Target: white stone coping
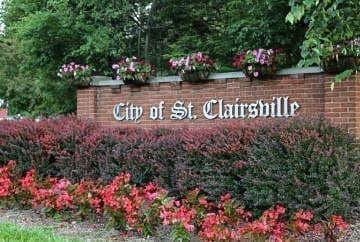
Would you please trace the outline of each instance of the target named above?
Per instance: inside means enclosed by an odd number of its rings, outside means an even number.
[[[319,67],[312,67],[300,68],[295,67],[283,69],[277,72],[276,75],[286,75],[307,74],[312,74],[321,73],[324,71]],[[124,85],[123,80],[113,80],[109,77],[103,76],[94,76],[91,85],[94,86],[113,86]],[[213,73],[209,76],[208,80],[225,79],[242,78],[246,75],[242,72],[228,72],[224,73]],[[149,80],[149,83],[154,83],[175,82],[182,82],[182,79],[178,76],[164,76],[162,77],[154,77]]]

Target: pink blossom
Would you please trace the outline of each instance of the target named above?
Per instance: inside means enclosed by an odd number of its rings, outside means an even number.
[[[188,67],[190,64],[190,56],[187,56],[185,65]]]
[[[202,61],[203,57],[203,56],[202,52],[198,52],[196,55],[197,61],[200,61],[198,62]]]
[[[135,72],[134,63],[135,62],[131,62],[129,68],[128,68],[131,72]]]
[[[112,69],[119,69],[119,65],[117,64],[113,64],[112,67]]]

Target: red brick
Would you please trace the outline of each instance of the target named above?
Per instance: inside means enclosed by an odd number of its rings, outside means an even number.
[[[360,78],[359,74],[344,82],[336,85],[334,91],[330,90],[330,85],[333,77],[321,74],[306,74],[302,75],[280,76],[274,80],[250,81],[246,78],[214,80],[200,84],[182,82],[172,83],[159,83],[141,87],[120,86],[116,88],[104,86],[78,90],[77,95],[77,108],[79,117],[93,119],[105,126],[137,126],[145,128],[163,126],[173,127],[188,126],[208,126],[212,124],[219,124],[228,122],[230,120],[207,120],[201,117],[203,103],[208,100],[221,98],[226,102],[234,103],[237,97],[242,102],[251,102],[260,99],[267,101],[272,101],[272,97],[289,96],[290,101],[296,101],[300,104],[299,115],[321,115],[329,119],[332,123],[346,128],[360,137]],[[132,122],[118,122],[114,120],[112,114],[113,106],[120,102],[128,102],[143,106],[144,112],[139,125]],[[197,120],[188,120],[178,121],[170,120],[171,107],[178,99],[187,103],[191,101],[198,118]],[[165,101],[165,120],[156,121],[149,119],[149,110],[151,106],[157,106],[161,100]]]

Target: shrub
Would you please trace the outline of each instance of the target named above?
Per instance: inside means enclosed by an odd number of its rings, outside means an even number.
[[[300,209],[289,218],[284,216],[286,209],[280,205],[275,205],[263,212],[262,216],[256,220],[249,211],[244,210],[240,203],[228,193],[220,197],[220,202],[210,202],[207,197],[202,195],[200,189],[197,188],[188,192],[186,196],[179,199],[169,197],[167,191],[159,187],[154,183],[150,183],[144,186],[138,186],[131,183],[131,175],[127,173],[120,173],[111,181],[107,185],[89,180],[78,183],[72,183],[65,179],[52,178],[42,179],[36,176],[35,170],[27,171],[25,176],[18,179],[14,178],[12,169],[16,165],[14,161],[10,161],[5,167],[0,168],[0,177],[4,177],[7,183],[12,184],[13,192],[8,192],[1,198],[10,201],[21,201],[21,204],[27,204],[36,209],[41,209],[48,215],[62,215],[67,214],[88,216],[96,214],[100,219],[102,215],[109,220],[115,228],[130,232],[136,231],[145,236],[155,235],[161,225],[170,230],[172,240],[189,241],[191,237],[197,237],[205,241],[231,241],[235,240],[264,241],[292,241],[304,235],[309,235],[313,233],[327,241],[334,241],[347,230],[348,225],[341,216],[334,215],[319,223],[315,223],[312,212]]]
[[[337,213],[347,216],[354,215],[359,206],[360,191],[359,168],[360,153],[354,139],[343,130],[332,126],[327,122],[321,119],[314,120],[294,119],[296,120],[277,122],[275,126],[261,128],[252,145],[249,155],[250,164],[243,178],[243,186],[245,190],[244,199],[248,207],[260,212],[271,204],[281,203],[292,211],[302,208],[312,209],[317,216]]]
[[[13,122],[4,120],[1,124],[0,137],[0,165],[5,164],[9,160],[16,160],[18,163],[17,169],[20,174],[31,168],[36,168],[39,174],[46,176],[55,176],[66,177],[70,179],[80,179],[88,177],[97,177],[96,170],[91,162],[92,150],[96,144],[95,139],[103,130],[93,123],[78,120],[74,117],[63,117],[58,119],[36,122],[29,120],[25,120]]]
[[[176,168],[175,173],[178,174],[177,185],[178,191],[186,191],[196,187],[200,188],[203,191],[213,200],[217,199],[221,195],[229,191],[235,196],[240,197],[243,191],[240,185],[243,171],[243,167],[247,162],[247,153],[255,134],[257,122],[241,126],[235,123],[229,124],[223,127],[215,127],[204,129],[190,129],[183,132],[183,143],[185,156],[182,161],[176,163]]]
[[[13,122],[5,121],[1,122],[0,137],[0,166],[4,166],[9,160],[16,160],[18,164],[15,169],[17,177],[24,175],[27,170],[36,169],[38,176],[42,178],[52,177],[68,179],[72,183],[87,179],[109,182],[121,172],[131,173],[133,182],[137,185],[144,185],[152,181],[167,190],[171,196],[182,197],[190,190],[198,188],[213,202],[223,194],[228,192],[239,201],[260,215],[263,210],[277,203],[286,205],[290,212],[300,208],[313,209],[316,216],[336,213],[348,216],[356,213],[359,206],[359,162],[359,147],[351,136],[344,131],[320,119],[265,120],[261,119],[243,123],[229,123],[225,125],[206,128],[169,129],[161,128],[149,130],[137,128],[102,128],[92,122],[79,120],[74,117],[63,117],[58,119],[35,122],[27,120]]]
[[[35,168],[40,176],[65,177],[73,182],[77,182],[83,179],[95,179],[99,178],[108,182],[120,172],[130,172],[135,183],[139,185],[154,181],[168,190],[172,195],[183,194],[188,189],[200,187],[213,199],[230,190],[237,194],[241,191],[235,191],[239,186],[241,166],[245,163],[247,150],[255,131],[255,125],[243,126],[236,124],[230,124],[225,127],[215,127],[203,130],[193,129],[165,129],[161,128],[150,130],[131,128],[118,128],[104,129],[91,122],[78,120],[74,117],[64,117],[54,120],[45,120],[38,122],[26,120],[15,122],[4,122],[0,131],[0,166],[9,160],[18,160],[17,170],[20,175],[30,168]],[[219,180],[223,181],[224,186],[219,186]]]

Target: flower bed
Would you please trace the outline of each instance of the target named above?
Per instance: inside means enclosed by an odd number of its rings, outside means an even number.
[[[156,235],[156,229],[160,226],[170,227],[172,239],[186,241],[190,240],[190,236],[195,235],[205,241],[234,240],[246,239],[255,240],[286,241],[290,239],[295,239],[306,234],[313,233],[333,241],[341,235],[347,229],[347,225],[341,216],[332,215],[324,221],[316,222],[312,211],[300,209],[290,216],[286,216],[284,207],[280,205],[275,205],[268,209],[258,218],[254,218],[250,212],[245,210],[242,205],[229,194],[222,195],[218,202],[209,201],[198,188],[188,192],[186,196],[180,199],[175,199],[169,196],[167,191],[150,182],[142,187],[131,184],[131,175],[127,173],[121,173],[106,185],[95,181],[83,181],[73,184],[65,178],[49,178],[41,179],[37,177],[34,169],[27,171],[23,177],[17,177],[14,172],[16,164],[12,161],[0,169],[0,202],[6,202],[11,201],[19,206],[31,207],[37,209],[42,209],[49,214],[59,214],[68,213],[80,215],[86,217],[91,214],[108,217],[115,227],[123,230],[136,231],[146,236]]]

